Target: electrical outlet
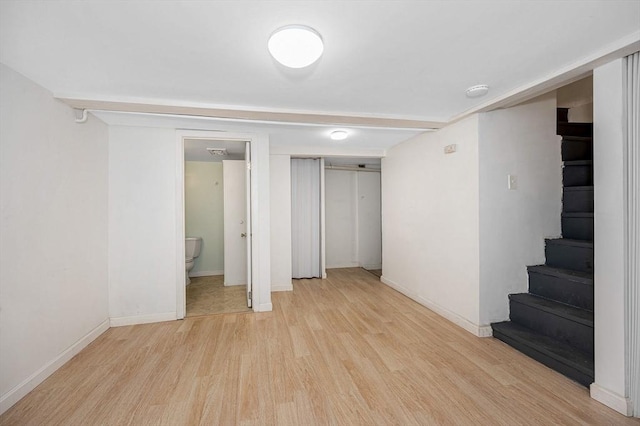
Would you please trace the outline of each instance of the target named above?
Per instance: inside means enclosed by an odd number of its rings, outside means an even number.
[[[450,154],[456,152],[457,148],[457,145],[455,144],[451,144],[444,147],[444,153],[446,154]]]
[[[517,176],[515,175],[510,175],[512,174],[508,175],[508,189],[511,190],[516,190],[517,188]]]

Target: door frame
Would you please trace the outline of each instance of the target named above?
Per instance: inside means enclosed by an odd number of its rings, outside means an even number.
[[[176,133],[176,174],[175,178],[176,220],[176,319],[184,319],[186,312],[185,248],[185,205],[184,186],[185,182],[184,169],[184,139],[236,140],[242,142],[248,142],[251,149],[251,208],[252,250],[251,262],[252,278],[252,309],[256,312],[272,311],[270,276],[270,241],[269,186],[269,139],[267,134],[261,134],[215,131],[186,130],[178,129]]]

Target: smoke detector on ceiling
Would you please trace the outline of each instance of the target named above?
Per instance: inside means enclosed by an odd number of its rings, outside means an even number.
[[[489,90],[489,86],[487,85],[478,85],[470,87],[466,91],[466,96],[470,98],[475,98],[483,96],[487,94]]]
[[[210,155],[211,154],[213,156],[223,156],[227,155],[227,150],[223,148],[206,148]]]

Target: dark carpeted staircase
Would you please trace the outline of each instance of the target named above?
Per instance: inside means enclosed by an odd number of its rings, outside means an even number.
[[[509,295],[510,320],[492,324],[493,336],[553,369],[588,387],[594,380],[594,357],[593,308],[594,304],[593,281],[593,160],[592,123],[567,123],[567,110],[559,108],[557,133],[562,136],[563,183],[562,239],[547,239],[545,249],[546,265],[528,266],[529,282],[529,293]]]

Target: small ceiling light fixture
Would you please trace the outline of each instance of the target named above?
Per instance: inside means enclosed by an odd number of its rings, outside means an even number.
[[[330,138],[333,140],[343,140],[347,138],[348,136],[348,132],[345,130],[336,130],[330,133]]]
[[[470,87],[466,91],[466,96],[470,98],[475,98],[483,96],[487,94],[489,90],[489,86],[487,85],[478,85]]]
[[[287,67],[292,68],[303,68],[312,64],[318,60],[322,54],[324,48],[322,39],[319,33],[313,29],[309,27],[301,25],[290,25],[277,29],[270,37],[268,43],[268,48],[270,53],[278,62]]]
[[[222,148],[206,148],[210,155],[211,154],[213,156],[223,156],[227,155],[227,153],[226,149]]]

